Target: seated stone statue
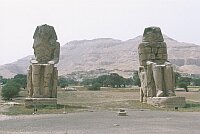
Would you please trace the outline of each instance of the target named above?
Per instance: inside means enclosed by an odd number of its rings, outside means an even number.
[[[140,88],[141,94],[140,101],[145,102],[147,99],[147,97],[159,97],[174,96],[175,79],[172,65],[167,60],[167,49],[166,44],[164,41],[160,28],[156,27],[149,27],[144,29],[146,30],[144,31],[142,43],[140,43],[138,49],[140,66],[139,69],[139,75],[141,82],[141,90]]]
[[[45,25],[37,26],[33,37],[34,41],[33,46],[35,58],[31,60],[32,65],[30,65],[28,75],[28,81],[27,85],[29,92],[29,97],[39,98],[40,96],[41,98],[48,97],[56,97],[57,91],[57,79],[58,75],[57,68],[53,66],[55,65],[53,64],[57,64],[59,60],[60,46],[59,42],[57,42],[57,36],[53,26],[51,26],[44,24]]]

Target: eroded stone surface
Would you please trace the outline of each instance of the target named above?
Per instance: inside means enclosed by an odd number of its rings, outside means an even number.
[[[147,27],[149,28],[145,28],[143,35],[143,42],[163,42],[164,41],[161,30],[159,27]]]
[[[171,97],[155,97],[149,98],[147,99],[147,103],[152,105],[154,106],[168,108],[183,107],[187,106],[186,105],[185,97],[179,97],[173,96]]]
[[[163,37],[161,31],[159,27],[147,27],[149,28],[145,28],[142,41],[139,45],[138,49],[140,65],[139,70],[139,75],[141,82],[140,97],[140,101],[142,102],[146,102],[148,97],[161,97],[174,96],[175,78],[174,72],[173,69],[172,64],[168,62],[167,57],[168,59],[167,52],[167,48],[166,44],[163,39]]]
[[[30,62],[34,63],[45,64],[51,63],[49,64],[54,64],[58,63],[59,59],[60,49],[60,44],[61,43],[57,42],[57,36],[53,26],[50,26],[46,24],[40,26],[39,27],[38,25],[36,29],[33,37],[34,41],[33,46],[35,58]]]
[[[60,49],[60,45],[58,41],[57,43],[57,36],[53,26],[50,26],[46,24],[37,27],[34,34],[33,39],[34,37],[33,50],[34,48],[35,59],[32,59],[31,62],[32,63],[29,67],[28,74],[27,86],[29,93],[29,97],[32,98],[56,98],[57,96],[57,86],[58,72],[56,67],[53,66],[57,63],[58,63],[59,59]]]

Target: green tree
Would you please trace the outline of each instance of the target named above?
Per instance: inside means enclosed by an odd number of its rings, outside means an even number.
[[[124,81],[125,82],[123,77],[118,75],[117,73],[113,73],[111,74],[110,75],[110,83],[113,88],[115,87],[119,88],[117,87],[121,87],[121,85],[124,85]]]
[[[177,72],[175,72],[175,85],[177,88],[179,80],[181,76],[181,74]]]
[[[6,100],[9,100],[15,97],[19,94],[20,88],[20,84],[16,83],[16,81],[12,80],[8,81],[3,87],[1,92],[1,96]]]
[[[188,90],[187,86],[190,85],[191,79],[192,78],[186,77],[179,77],[177,82],[177,86],[181,88],[183,88],[187,91],[185,92],[188,92]]]
[[[3,76],[0,76],[0,84],[3,84],[2,79],[3,81]]]
[[[133,85],[133,78],[124,78],[125,80],[125,85]]]
[[[92,84],[92,86],[89,86],[88,89],[89,90],[95,91],[100,90],[101,84],[99,83],[96,83]]]
[[[11,79],[3,78],[2,77],[1,83],[4,85]]]
[[[92,85],[93,81],[93,79],[85,79],[80,83],[83,85]]]
[[[72,79],[68,78],[66,79],[69,86],[70,85],[77,85],[78,83],[78,82]]]
[[[12,80],[19,84],[21,88],[24,88],[24,90],[27,85],[27,75],[21,74],[17,74],[17,76],[16,74]]]
[[[109,75],[104,75],[97,77],[99,78],[89,79],[82,80],[84,81],[80,83],[82,84],[85,85],[93,85],[97,83],[102,87],[106,87],[111,86],[114,88],[115,87],[121,87],[123,84],[124,88],[126,85],[132,85],[133,83],[133,82],[132,78],[124,78],[116,73],[113,73]]]
[[[99,76],[98,79],[97,77],[93,83],[98,83],[102,85],[100,86],[108,87],[108,86],[110,83],[110,76],[108,75],[101,75],[103,76]]]
[[[133,85],[141,87],[139,86],[141,86],[141,82],[138,74],[138,71],[136,71],[135,73],[134,71],[133,78]]]
[[[194,78],[191,80],[191,84],[192,82],[194,86],[200,86],[200,78]]]
[[[58,79],[58,85],[62,88],[66,88],[64,87],[68,86],[68,83],[66,79],[67,78],[61,77]]]
[[[59,77],[58,80],[58,85],[62,88],[63,88],[69,85],[77,85],[78,83],[78,82],[72,79],[63,77]]]

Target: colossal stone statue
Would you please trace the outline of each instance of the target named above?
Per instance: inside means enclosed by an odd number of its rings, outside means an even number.
[[[140,101],[142,102],[146,102],[148,97],[160,97],[175,96],[174,90],[175,86],[175,80],[173,68],[171,64],[167,60],[167,49],[166,44],[164,41],[160,28],[156,27],[147,27],[149,28],[145,28],[143,36],[142,43],[140,43],[138,49],[140,66],[139,69],[139,75],[141,82],[140,97]]]
[[[29,92],[29,97],[32,98],[56,98],[57,96],[57,84],[58,72],[56,67],[54,67],[54,64],[57,64],[59,60],[60,46],[59,42],[57,42],[57,36],[53,26],[50,26],[46,24],[40,26],[37,26],[33,37],[34,41],[33,46],[35,57],[36,58],[31,60],[32,65],[29,66],[28,75],[27,87]]]

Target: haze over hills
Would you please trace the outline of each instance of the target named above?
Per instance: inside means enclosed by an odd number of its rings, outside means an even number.
[[[131,77],[134,71],[138,69],[139,64],[138,59],[138,51],[137,53],[138,44],[141,42],[142,36],[139,36],[135,38],[125,41],[118,40],[109,38],[101,38],[90,40],[86,40],[72,41],[67,43],[61,47],[61,51],[60,60],[58,65],[59,75],[63,75],[67,77],[71,77],[74,79],[80,79],[83,77],[94,77],[99,75],[111,73],[115,72],[126,77]],[[200,46],[194,44],[188,43],[179,42],[164,35],[164,39],[167,44],[168,50],[168,59],[173,63],[177,65],[177,69],[183,73],[200,74]],[[9,64],[0,66],[0,75],[7,77],[12,77],[17,74],[27,74],[27,69],[29,65],[29,61],[32,56],[28,56],[17,61]]]

